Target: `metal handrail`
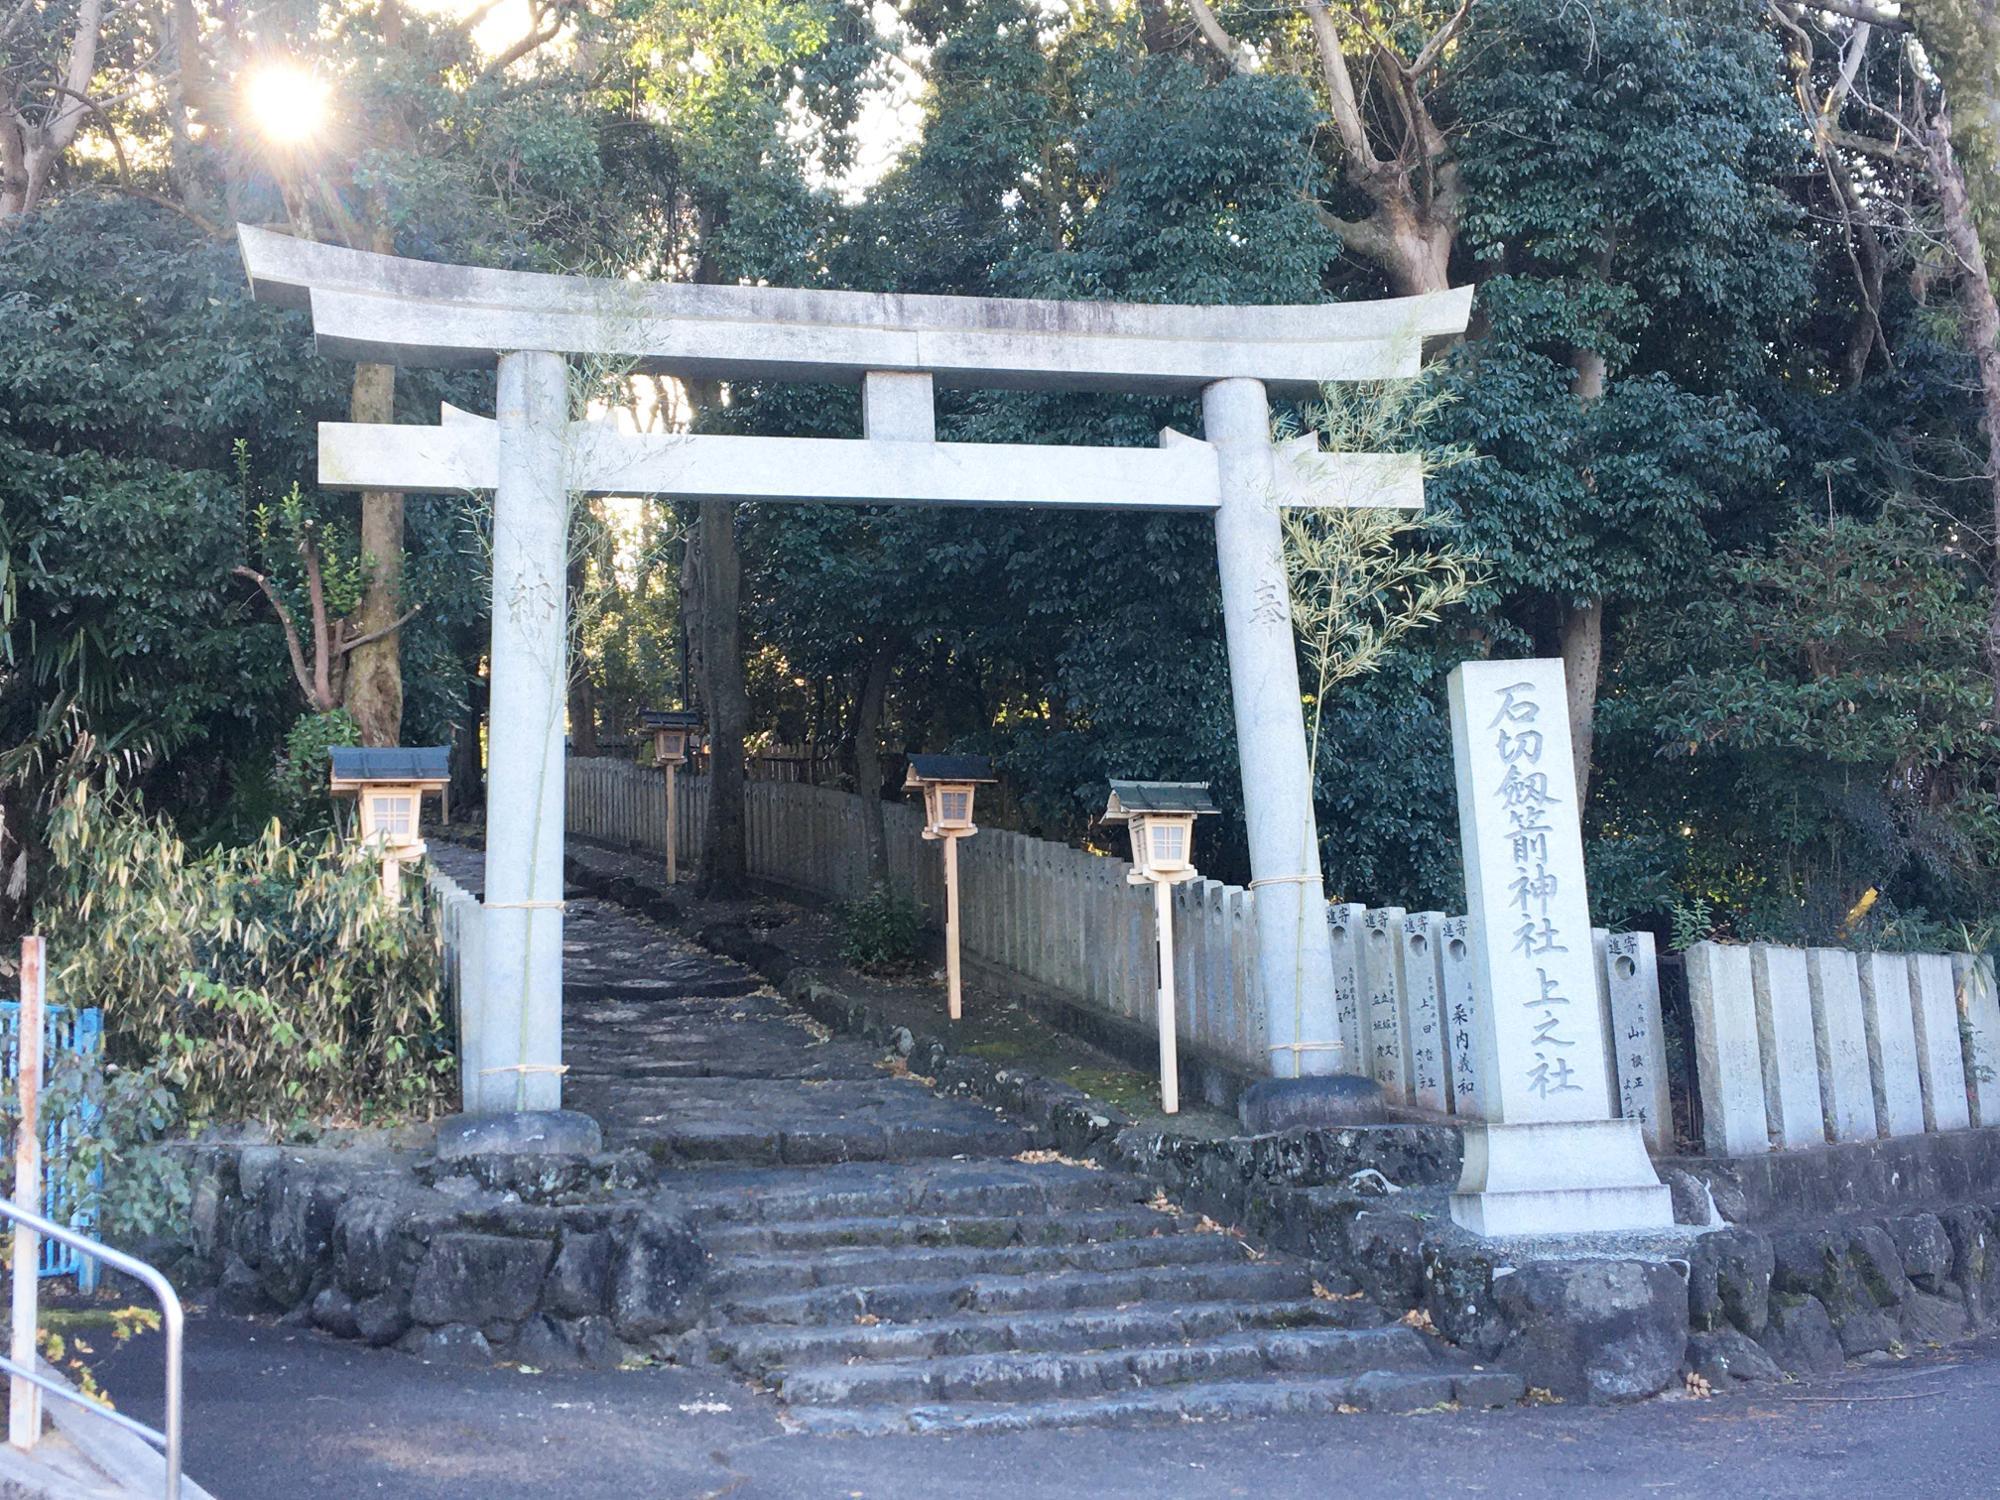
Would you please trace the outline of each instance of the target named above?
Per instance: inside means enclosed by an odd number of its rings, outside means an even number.
[[[165,1461],[165,1500],[179,1500],[181,1484],[182,1421],[182,1349],[184,1316],[180,1299],[164,1275],[157,1268],[22,1208],[8,1198],[0,1196],[0,1215],[42,1235],[72,1246],[146,1285],[160,1302],[165,1343],[165,1432],[158,1431],[32,1369],[26,1369],[0,1353],[0,1370],[85,1407],[163,1449]]]

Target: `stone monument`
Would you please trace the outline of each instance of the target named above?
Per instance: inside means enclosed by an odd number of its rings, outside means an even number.
[[[1467,662],[1451,672],[1449,690],[1475,995],[1473,1029],[1479,1076],[1487,1085],[1478,1120],[1465,1120],[1464,1165],[1450,1209],[1456,1223],[1484,1236],[1654,1229],[1672,1225],[1671,1196],[1650,1165],[1636,1119],[1615,1119],[1609,1089],[1609,1053],[1597,992],[1562,663],[1558,660]]]

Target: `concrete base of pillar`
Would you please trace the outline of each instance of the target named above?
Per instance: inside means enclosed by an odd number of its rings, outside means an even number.
[[[1650,1164],[1636,1120],[1517,1123],[1466,1122],[1461,1182],[1449,1201],[1452,1220],[1472,1233],[1487,1236],[1579,1234],[1655,1229],[1673,1225],[1671,1195]]]
[[[1386,1123],[1388,1116],[1386,1099],[1381,1086],[1371,1078],[1349,1075],[1330,1075],[1313,1077],[1264,1079],[1245,1090],[1238,1100],[1239,1121],[1252,1134],[1274,1133],[1297,1128],[1335,1128]]]

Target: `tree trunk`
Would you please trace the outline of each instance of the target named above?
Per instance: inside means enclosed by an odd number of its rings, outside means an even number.
[[[571,673],[567,698],[567,712],[571,755],[580,758],[593,758],[601,754],[595,685],[580,662]]]
[[[468,685],[467,700],[463,714],[453,733],[450,760],[450,810],[454,819],[467,820],[474,810],[484,804],[484,789],[481,730],[484,723],[488,696],[486,678],[474,675]]]
[[[1601,597],[1566,606],[1560,622],[1560,652],[1564,665],[1579,816],[1587,802],[1593,756],[1595,706],[1602,661],[1604,603]],[[1603,397],[1607,380],[1607,364],[1602,352],[1585,348],[1572,350],[1572,391],[1584,406]],[[1609,274],[1609,250],[1602,256],[1601,272]]]
[[[43,123],[31,127],[26,120],[25,101],[16,98],[0,73],[0,229],[10,219],[34,211],[64,153],[73,141],[90,109],[90,85],[97,72],[97,59],[105,11],[105,0],[81,0],[65,61],[60,97]]]
[[[360,544],[367,573],[363,595],[353,622],[356,634],[365,635],[392,626],[404,612],[404,496],[399,492],[363,491],[361,498]],[[356,720],[364,746],[393,746],[400,742],[403,700],[399,629],[389,629],[381,638],[358,645],[350,652],[343,704]],[[391,364],[358,363],[352,385],[351,420],[358,423],[387,423],[393,420],[395,369]]]
[[[1595,702],[1601,672],[1604,606],[1600,598],[1565,612],[1560,627],[1560,651],[1564,666],[1579,814],[1587,801],[1593,759]]]
[[[895,646],[885,642],[878,646],[870,662],[857,705],[854,726],[854,755],[856,790],[862,805],[862,831],[870,885],[886,885],[888,878],[885,825],[882,800],[881,727],[885,697],[896,654]]]
[[[1990,592],[1987,659],[1992,698],[1990,720],[2000,726],[2000,313],[1964,177],[1953,150],[1951,117],[1948,105],[1941,105],[1928,133],[1927,146],[1939,190],[1940,212],[1947,244],[1959,262],[1958,291],[1965,318],[1967,336],[1979,370],[1986,444],[1986,478],[1992,519],[1995,553],[1989,562]]]
[[[704,895],[730,896],[742,891],[747,877],[744,746],[749,721],[740,626],[740,559],[732,502],[706,499],[698,503],[699,652],[710,738],[709,803],[697,889]]]

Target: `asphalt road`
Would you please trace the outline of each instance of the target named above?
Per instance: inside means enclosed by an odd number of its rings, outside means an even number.
[[[1622,1410],[1555,1407],[1501,1412],[1324,1418],[956,1438],[820,1439],[784,1434],[771,1400],[710,1371],[673,1369],[558,1375],[441,1367],[271,1324],[202,1316],[189,1324],[187,1470],[221,1500],[349,1500],[380,1495],[426,1500],[665,1500],[728,1496],[735,1500],[1026,1500],[1203,1500],[1207,1497],[1533,1497],[1801,1497],[1863,1492],[1904,1498],[2000,1495],[2000,1333],[1933,1355],[1746,1396],[1660,1401]],[[159,1342],[149,1336],[107,1357],[100,1372],[115,1399],[142,1420],[159,1420]]]

